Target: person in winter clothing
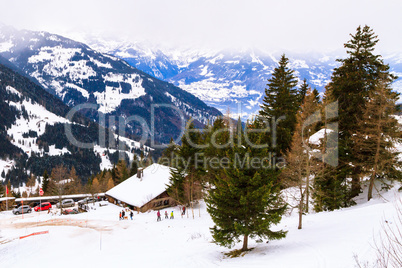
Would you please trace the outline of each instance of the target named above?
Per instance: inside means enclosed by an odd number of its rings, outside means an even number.
[[[122,210],[122,218],[124,221],[125,214],[124,210]]]
[[[168,213],[169,212],[165,211],[165,219],[168,219]]]
[[[184,207],[183,205],[182,211],[182,215],[185,215],[186,209],[185,205]]]
[[[159,210],[158,209],[157,216],[157,221],[161,221],[161,215]]]
[[[123,219],[122,218],[122,214],[123,213],[119,212],[119,220]]]
[[[131,220],[133,220],[133,216],[134,214],[132,210],[130,213]]]
[[[170,217],[170,219],[174,219],[174,214],[172,210]]]

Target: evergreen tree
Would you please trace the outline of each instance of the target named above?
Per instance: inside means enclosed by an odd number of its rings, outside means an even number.
[[[190,205],[193,213],[193,202],[199,195],[198,190],[201,191],[200,187],[203,170],[195,160],[197,155],[201,152],[200,146],[201,136],[200,131],[195,128],[193,121],[190,118],[183,136],[181,140],[182,145],[175,150],[178,160],[175,164],[175,169],[171,170],[171,176],[168,191],[176,200],[183,204]]]
[[[302,105],[304,101],[304,99],[306,95],[308,90],[309,90],[309,86],[306,79],[303,79],[303,82],[299,90],[298,97],[299,95],[299,104]]]
[[[5,195],[5,186],[4,188],[3,184],[0,183],[0,197],[6,196]]]
[[[261,160],[268,155],[268,149],[257,148],[246,141],[241,131],[238,131],[234,144],[225,150],[227,155],[230,160],[230,164],[224,168],[219,168],[221,174],[217,175],[206,199],[207,205],[207,209],[216,225],[211,229],[214,242],[220,245],[231,247],[234,243],[239,242],[243,237],[243,244],[242,251],[248,250],[248,238],[261,237],[271,239],[280,239],[286,236],[286,232],[282,231],[274,231],[270,230],[271,225],[279,223],[286,208],[280,196],[280,185],[278,177],[279,172],[276,168],[268,167],[255,166],[255,160]],[[247,134],[249,141],[253,141],[253,144],[258,144],[262,140],[261,133],[252,132]],[[256,121],[249,125],[249,129],[260,129]],[[237,157],[241,159],[240,163],[236,161]]]
[[[340,154],[343,148],[338,146],[338,134],[337,123],[332,123],[327,120],[327,118],[334,118],[338,112],[337,104],[331,104],[326,96],[324,96],[323,110],[323,114],[325,114],[323,128],[324,136],[319,145],[319,153],[315,154],[313,150],[313,155],[320,160],[319,170],[314,179],[314,190],[313,195],[315,203],[315,211],[332,210],[338,209],[342,207],[350,206],[352,204],[348,193],[348,187],[343,178],[345,174],[340,174],[341,170],[338,165],[338,153]]]
[[[119,161],[115,169],[116,183],[118,184],[126,180],[129,176],[129,175],[126,162],[124,161],[126,160],[119,160]]]
[[[314,96],[316,103],[321,104],[320,95],[320,94],[316,88],[314,88],[312,93]]]
[[[131,177],[137,174],[138,169],[138,165],[136,156],[134,155],[133,161],[132,161],[130,170],[129,177]]]
[[[360,165],[357,165],[358,157],[355,153],[354,142],[352,138],[356,131],[357,122],[362,118],[367,101],[370,92],[374,90],[376,84],[381,77],[390,82],[397,78],[389,73],[389,66],[384,63],[380,56],[373,54],[378,38],[369,26],[359,27],[358,27],[355,35],[351,35],[351,39],[344,45],[347,51],[348,57],[345,59],[340,59],[341,66],[334,69],[332,77],[327,89],[328,95],[330,101],[338,101],[339,105],[339,115],[338,119],[339,125],[339,162],[337,180],[348,185],[348,178],[352,179],[350,191],[346,198],[350,199],[359,194],[361,189],[360,180],[363,175]],[[346,199],[347,203],[351,203]]]
[[[232,121],[226,120],[223,118],[217,118],[214,122],[212,126],[208,125],[205,128],[202,137],[202,143],[208,146],[202,150],[203,156],[207,159],[221,159],[226,157],[226,149],[231,146],[232,146],[232,142],[231,138],[233,134],[233,131],[231,131],[231,125]],[[220,171],[218,169],[209,167],[210,165],[207,160],[207,168],[208,172],[205,172],[204,180],[209,182],[213,184],[213,182]]]
[[[170,196],[171,196],[177,201],[181,204],[186,204],[186,206],[188,201],[187,199],[184,190],[184,185],[186,177],[186,173],[183,165],[180,164],[175,167],[177,168],[171,169],[170,173],[170,177],[169,184],[167,190]]]
[[[265,94],[261,108],[262,108],[259,113],[261,117],[267,119],[271,124],[273,128],[271,131],[271,135],[276,135],[276,146],[273,148],[278,156],[283,154],[290,149],[292,137],[296,123],[296,114],[300,104],[300,97],[299,97],[296,89],[297,81],[294,75],[294,71],[288,68],[289,60],[283,54],[278,66],[274,71],[271,78],[268,80],[267,89],[265,89]],[[273,129],[275,125],[277,129]]]
[[[146,157],[145,162],[145,167],[147,167],[153,164],[154,163],[151,150],[149,150]]]
[[[45,195],[48,195],[49,178],[47,170],[45,170],[43,174],[42,186],[42,190],[43,190]]]
[[[174,142],[173,138],[171,138],[170,142],[166,149],[163,152],[160,159],[161,164],[163,164],[169,166],[174,167],[174,165],[175,153],[179,146],[176,144]]]

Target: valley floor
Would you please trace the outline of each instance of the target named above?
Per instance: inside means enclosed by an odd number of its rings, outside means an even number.
[[[202,202],[194,211],[194,220],[189,209],[189,216],[180,217],[180,207],[169,208],[168,212],[174,211],[175,219],[164,219],[160,222],[156,222],[156,212],[139,214],[135,213],[133,219],[119,221],[118,215],[122,208],[111,204],[102,207],[96,206],[91,212],[74,215],[61,216],[35,212],[21,216],[15,216],[9,211],[0,213],[0,267],[116,267],[121,265],[125,267],[234,267],[321,267],[357,267],[353,255],[358,255],[360,262],[372,264],[375,259],[374,240],[378,240],[382,224],[396,224],[395,200],[400,199],[402,195],[395,188],[368,202],[363,201],[353,207],[332,212],[314,213],[305,216],[302,230],[297,229],[298,218],[296,213],[284,217],[280,225],[275,226],[289,231],[285,239],[277,241],[250,242],[249,246],[255,249],[241,257],[229,258],[223,255],[231,250],[213,244],[209,228],[213,223]],[[18,239],[22,236],[41,231],[50,231],[45,234]],[[235,248],[241,248],[240,242]]]

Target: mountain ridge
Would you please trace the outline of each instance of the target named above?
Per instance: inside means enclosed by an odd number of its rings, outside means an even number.
[[[174,49],[152,46],[139,42],[113,42],[100,38],[81,38],[87,41],[88,45],[125,60],[132,65],[144,71],[168,81],[194,94],[209,105],[217,108],[224,114],[228,109],[234,111],[233,118],[243,114],[243,119],[258,112],[267,82],[280,57],[284,53],[289,59],[289,67],[295,71],[300,83],[305,78],[311,87],[316,89],[323,93],[325,85],[330,81],[333,69],[340,64],[335,59],[346,58],[346,53],[340,49],[334,52],[322,53],[312,51],[305,53],[288,51],[278,52],[270,52],[254,48],[213,50],[183,49]],[[383,56],[384,61],[390,64],[391,71],[401,77],[402,73],[402,61],[397,53]],[[398,79],[394,84],[394,89],[402,94],[402,80]],[[238,104],[242,102],[242,107],[239,112]]]
[[[85,115],[92,119],[98,120],[102,115],[112,116],[118,118],[131,118],[135,116],[143,118],[142,122],[130,122],[125,125],[125,130],[130,134],[141,136],[147,134],[157,142],[168,143],[172,137],[176,139],[180,136],[185,121],[191,118],[195,119],[195,123],[199,128],[222,114],[216,109],[207,105],[198,98],[171,83],[160,80],[133,67],[124,61],[113,56],[99,52],[82,43],[54,34],[24,30],[18,31],[12,28],[4,28],[0,30],[0,54],[7,59],[33,77],[48,91],[57,96],[71,107],[79,104],[90,103],[97,106],[96,111],[88,111]],[[148,129],[152,129],[152,124],[154,121],[154,133],[147,133],[147,128],[142,127],[144,122],[148,125]],[[120,127],[117,123],[111,126],[105,125],[107,127]],[[164,108],[157,109],[158,104],[163,104]]]

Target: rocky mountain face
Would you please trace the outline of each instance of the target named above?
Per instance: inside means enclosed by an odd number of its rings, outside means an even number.
[[[191,118],[195,120],[196,125],[201,126],[221,114],[217,109],[210,107],[198,98],[186,91],[172,84],[158,79],[133,67],[121,59],[97,51],[82,43],[61,36],[48,33],[23,30],[19,31],[3,25],[0,29],[0,54],[26,73],[35,79],[49,92],[60,98],[63,102],[71,107],[85,103],[95,104],[95,108],[84,110],[85,115],[102,123],[107,127],[124,128],[124,132],[142,137],[151,137],[157,142],[168,143],[171,137],[176,138],[180,135],[185,121]],[[107,120],[101,120],[105,115]]]
[[[170,82],[195,95],[208,104],[217,108],[224,113],[229,109],[235,118],[241,114],[244,118],[257,112],[269,78],[283,52],[271,53],[256,49],[212,51],[169,49],[164,49],[150,46],[142,43],[114,42],[98,38],[89,38],[85,40],[90,46],[123,59],[130,64],[147,73]],[[333,69],[338,65],[335,59],[346,57],[341,50],[339,53],[323,54],[316,53],[298,54],[290,52],[284,52],[290,61],[290,65],[301,82],[305,78],[311,87],[323,92],[325,86],[330,80]],[[397,75],[402,76],[402,60],[398,54],[384,56],[385,62],[390,64],[391,70]],[[393,84],[395,89],[402,93],[402,84],[400,79]]]

